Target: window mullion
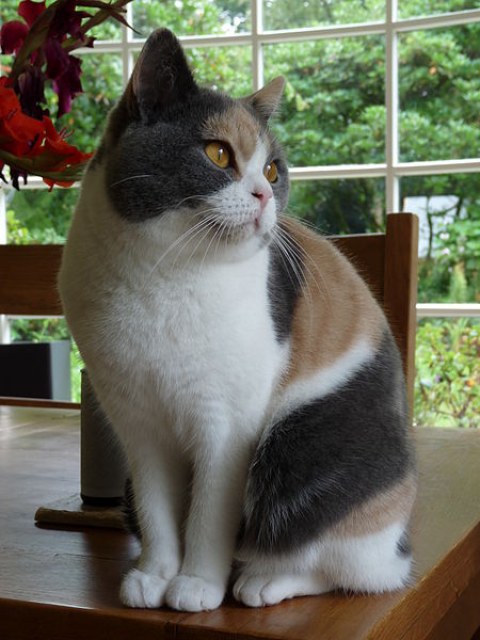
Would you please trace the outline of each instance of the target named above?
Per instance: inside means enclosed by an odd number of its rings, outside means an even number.
[[[122,66],[122,79],[123,87],[127,86],[133,67],[133,58],[130,45],[133,39],[131,29],[125,25],[121,25],[121,44]],[[131,3],[129,3],[126,8],[126,19],[127,23],[133,26],[133,9]]]
[[[395,23],[397,19],[397,0],[386,0],[386,61],[385,95],[386,107],[386,163],[387,167],[386,176],[386,208],[387,212],[399,211],[400,201],[399,178],[394,170],[398,162],[398,105],[399,101],[398,88],[398,34],[395,27]]]
[[[264,77],[263,54],[261,39],[261,35],[263,31],[263,0],[251,0],[252,28],[252,67],[253,87],[255,91],[262,87],[264,83]]]

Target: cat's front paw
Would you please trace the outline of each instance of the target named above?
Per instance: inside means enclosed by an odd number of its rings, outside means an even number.
[[[124,577],[120,591],[120,598],[123,604],[129,607],[138,608],[158,608],[163,604],[165,594],[169,581],[159,576],[145,573],[137,569],[133,569]]]
[[[195,612],[216,609],[221,605],[225,594],[225,590],[223,586],[196,576],[179,575],[172,579],[168,587],[165,600],[167,605],[174,609],[184,611]]]

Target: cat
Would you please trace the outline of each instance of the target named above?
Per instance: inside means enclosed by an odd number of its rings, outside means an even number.
[[[86,172],[64,252],[58,281],[67,321],[86,364],[95,392],[124,446],[132,478],[133,500],[143,545],[137,565],[125,575],[120,590],[121,601],[129,607],[152,608],[164,605],[189,612],[219,608],[232,581],[234,598],[250,607],[273,605],[285,599],[337,589],[358,592],[383,592],[407,585],[413,560],[408,542],[409,518],[415,495],[415,468],[401,360],[385,317],[367,287],[350,263],[322,236],[286,215],[289,176],[284,154],[269,129],[269,120],[279,106],[285,81],[280,76],[249,97],[238,99],[197,85],[178,40],[169,30],[159,29],[147,39],[126,90],[109,117],[104,137]]]

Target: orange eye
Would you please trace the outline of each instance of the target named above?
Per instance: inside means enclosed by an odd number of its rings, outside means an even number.
[[[227,168],[230,164],[230,154],[228,150],[224,144],[215,140],[214,142],[209,142],[205,147],[205,152],[208,157],[214,164],[223,169]]]
[[[278,177],[278,171],[276,163],[272,161],[272,162],[266,165],[264,169],[264,174],[267,179],[270,183],[274,183],[277,181]]]

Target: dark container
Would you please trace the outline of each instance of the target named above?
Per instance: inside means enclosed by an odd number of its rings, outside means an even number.
[[[16,342],[5,344],[0,344],[0,395],[27,398],[35,398],[67,401],[71,401],[70,356],[70,341],[34,342]]]

